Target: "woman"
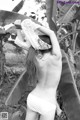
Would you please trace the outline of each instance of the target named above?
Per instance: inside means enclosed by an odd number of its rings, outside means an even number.
[[[37,81],[37,83],[35,87],[29,94],[27,98],[27,110],[26,119],[24,120],[38,120],[39,114],[40,116],[40,120],[54,120],[55,114],[57,108],[57,104],[56,95],[58,85],[60,80],[62,68],[62,57],[60,47],[56,37],[55,33],[49,29],[42,26],[38,26],[37,31],[39,31],[44,34],[48,36],[49,36],[51,45],[50,44],[48,48],[43,46],[39,45],[39,42],[36,42],[37,40],[35,36],[35,40],[33,36],[29,38],[29,34],[24,30],[24,24],[20,24],[22,25],[22,29],[25,34],[25,37],[26,41],[25,43],[21,34],[21,30],[17,29],[18,40],[17,38],[15,42],[15,43],[27,50],[28,50],[27,61],[27,70],[32,77],[31,80],[32,78],[35,82],[35,78]],[[21,21],[16,21],[15,24],[19,24],[20,22]],[[26,25],[26,21],[25,19],[25,23]],[[47,42],[46,39],[45,42]]]

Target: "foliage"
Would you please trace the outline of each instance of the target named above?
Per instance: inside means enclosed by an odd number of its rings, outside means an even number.
[[[76,3],[72,4],[59,3],[56,7],[55,5],[55,9],[57,9],[57,15],[56,12],[54,16],[56,16],[55,20],[56,20],[54,25],[52,25],[54,28],[56,23],[58,29],[57,32],[57,38],[58,38],[61,49],[62,49],[66,52],[68,59],[71,64],[71,69],[74,77],[76,81],[77,87],[80,94],[80,61],[79,63],[80,59],[80,39],[79,41],[80,37],[80,16],[79,14],[80,10],[80,6],[75,4]],[[6,73],[6,72],[5,70],[6,76],[4,73],[4,78],[6,78],[2,85],[1,90],[2,91],[3,84],[7,83],[7,85],[9,84],[10,86],[7,86],[9,87],[11,86],[12,88],[13,85],[16,81],[19,76],[19,74],[17,75],[13,73],[12,72],[12,71]],[[60,119],[57,115],[55,119],[58,120],[58,119],[63,120],[67,120],[65,113],[63,112],[60,117]],[[19,116],[19,110],[21,109],[16,107],[16,110],[11,112],[15,114],[13,114],[13,118],[17,116],[18,114]],[[60,105],[63,110],[64,112],[64,110],[62,106],[62,100],[60,94],[58,97]],[[45,4],[42,4],[42,9],[46,9]],[[43,1],[41,0],[34,0],[39,3]],[[24,101],[22,100],[20,104],[22,105]],[[2,61],[1,60],[0,65],[2,65]],[[0,69],[2,71],[3,71],[3,67],[2,69]],[[52,14],[51,17],[53,17]],[[51,25],[53,23],[52,21]],[[4,91],[3,94],[5,94]],[[18,51],[19,53],[19,48]],[[0,74],[2,73],[1,71]],[[71,0],[73,1],[75,0]],[[50,16],[49,14],[48,16]],[[5,60],[4,61],[5,63]]]
[[[76,56],[77,58],[79,57],[80,49],[79,39],[80,37],[79,38],[80,34],[79,36],[80,32],[79,34],[80,28],[80,24],[79,19],[80,21],[80,15],[78,11],[80,11],[80,6],[78,4],[74,3],[75,1],[73,0],[69,0],[67,1],[72,1],[72,4],[65,4],[63,0],[63,2],[58,4],[57,7],[54,3],[52,7],[52,4],[48,4],[49,0],[47,0],[47,5],[49,9],[47,13],[49,25],[52,30],[54,30],[57,34],[57,38],[58,38],[61,49],[63,49],[65,52],[68,58],[68,63],[70,64],[71,68],[70,70],[75,79],[75,82],[79,81],[78,82],[79,85],[80,81],[80,80],[76,78],[79,76],[80,72],[80,67],[78,67],[80,63],[79,62],[78,60],[76,63]],[[57,8],[57,15],[56,12],[52,11],[54,7],[56,10]],[[56,31],[55,25],[57,26],[57,30]],[[57,0],[53,0],[55,4],[55,2]],[[78,91],[80,90],[78,85]],[[76,0],[77,3],[79,1],[77,0]],[[58,102],[61,104],[61,101]],[[67,77],[66,74],[65,77]],[[67,103],[66,103],[64,104],[69,104]],[[61,119],[64,120],[64,119],[65,118]],[[52,3],[52,0],[51,1]],[[69,88],[69,85],[68,86]]]
[[[57,10],[58,9],[57,21],[56,22],[58,26],[57,37],[58,37],[61,48],[67,53],[68,59],[70,61],[71,69],[73,75],[75,79],[76,84],[78,80],[77,89],[78,87],[78,91],[80,94],[80,90],[78,85],[80,82],[79,78],[78,77],[80,73],[80,68],[78,67],[80,63],[78,59],[79,57],[80,47],[79,40],[80,32],[79,34],[80,28],[80,22],[79,20],[80,16],[78,15],[77,15],[79,10],[80,10],[80,9],[79,5],[75,4],[69,5],[63,4],[65,5],[58,6]],[[77,19],[76,15],[77,16],[79,17]],[[77,59],[77,63],[76,61]]]
[[[80,50],[79,50],[80,48],[78,40],[79,42],[79,36],[80,32],[79,34],[80,28],[80,23],[76,16],[75,15],[77,16],[77,14],[79,10],[79,6],[76,4],[70,5],[66,4],[68,5],[63,4],[65,5],[58,7],[59,12],[57,16],[60,16],[60,17],[61,18],[57,18],[57,23],[59,26],[57,33],[57,37],[58,37],[61,48],[65,50],[64,51],[68,54],[69,60],[73,63],[71,64],[75,64],[76,66],[75,58],[76,54],[77,56],[78,54]],[[61,9],[63,9],[64,13],[66,8],[66,13],[61,16],[60,15],[61,11]],[[79,19],[79,16],[78,17]]]
[[[25,0],[21,0],[21,2],[11,11],[17,12],[22,8]]]

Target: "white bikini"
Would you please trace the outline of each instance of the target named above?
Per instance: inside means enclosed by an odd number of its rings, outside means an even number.
[[[45,99],[41,98],[38,96],[34,95],[31,93],[30,93],[27,98],[27,104],[28,108],[35,112],[36,112],[42,115],[45,115],[53,112],[54,115],[56,110],[56,105],[51,103]]]

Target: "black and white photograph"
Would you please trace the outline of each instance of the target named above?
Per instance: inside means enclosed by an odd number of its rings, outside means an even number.
[[[0,120],[80,120],[80,41],[80,0],[0,0]]]

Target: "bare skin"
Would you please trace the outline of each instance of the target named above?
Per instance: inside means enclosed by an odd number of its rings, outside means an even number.
[[[58,105],[56,101],[56,92],[60,79],[62,68],[62,57],[59,45],[56,37],[54,33],[55,32],[50,31],[50,30],[43,28],[45,27],[40,27],[42,28],[38,28],[43,32],[48,35],[50,36],[53,47],[52,51],[50,52],[52,53],[47,53],[43,56],[41,57],[43,58],[39,58],[37,55],[36,58],[37,60],[42,74],[43,75],[39,76],[38,83],[36,87],[32,92],[32,94],[36,95],[41,98],[45,99],[51,103],[55,103],[57,106],[58,109]],[[54,115],[52,116],[53,115],[46,116],[48,117],[41,115],[41,120],[53,120],[55,115],[56,114],[51,113]],[[35,118],[33,119],[29,119],[31,120],[35,120]],[[35,115],[36,117],[37,112]],[[25,119],[28,120],[28,118]]]
[[[43,58],[39,58],[38,54],[36,57],[41,73],[39,77],[38,82],[35,88],[31,93],[38,96],[39,97],[53,104],[56,104],[57,106],[56,97],[56,93],[58,85],[60,80],[62,68],[62,57],[60,47],[56,37],[55,33],[49,29],[46,28],[42,26],[37,29],[39,30],[50,37],[52,45],[52,51],[50,53],[46,53],[41,57]],[[27,50],[31,45],[28,41],[24,43],[23,40],[23,39],[20,33],[20,30],[17,30],[17,34],[19,39],[17,43],[18,45],[23,47],[23,48]],[[31,110],[32,109],[27,108],[27,110],[26,119],[24,120],[38,120],[38,115],[39,115],[38,113]],[[55,112],[54,110],[53,112],[49,114],[46,116],[40,115],[40,120],[54,120]],[[20,43],[19,41],[20,39]]]
[[[45,92],[49,92],[49,95],[54,94],[55,93],[60,80],[61,73],[62,67],[62,57],[59,45],[56,37],[53,31],[50,30],[43,27],[42,27],[40,28],[39,29],[39,30],[50,36],[53,47],[51,52],[49,53],[44,54],[42,57],[43,58],[39,58],[37,55],[36,58],[37,60],[41,71],[42,73],[42,74],[39,78],[37,86],[38,89],[40,86],[40,91],[42,87],[42,91],[44,89]]]

